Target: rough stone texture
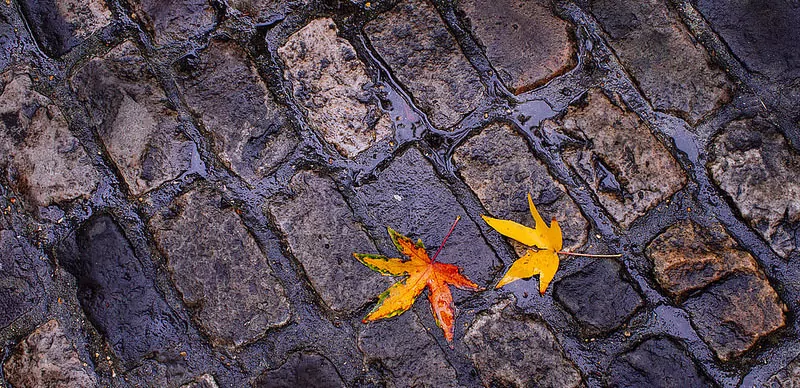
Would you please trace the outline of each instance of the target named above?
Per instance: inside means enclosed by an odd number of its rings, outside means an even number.
[[[163,299],[152,279],[148,278],[145,269],[118,225],[107,214],[92,217],[74,234],[61,241],[57,255],[60,264],[75,277],[78,285],[77,296],[84,311],[93,324],[105,337],[110,346],[121,360],[130,365],[155,352],[160,352],[176,343],[184,325]]]
[[[392,162],[390,166],[380,173],[376,181],[356,189],[357,196],[356,200],[364,204],[368,215],[376,225],[388,226],[413,239],[421,238],[429,250],[437,248],[457,216],[463,216],[466,212],[446,186],[440,181],[432,167],[424,158],[416,148],[410,148]],[[436,260],[447,263],[456,263],[463,268],[463,274],[479,285],[485,285],[491,278],[491,269],[499,263],[493,250],[479,237],[481,233],[477,226],[469,218],[462,218],[457,227],[457,233],[452,234]],[[389,243],[385,254],[394,256],[398,254],[395,248]],[[426,195],[419,195],[420,188],[424,188]],[[384,235],[385,241],[389,241],[388,236]]]
[[[81,101],[88,106],[90,116],[108,152],[123,176],[132,194],[140,195],[177,176],[189,168],[193,146],[183,135],[176,111],[166,104],[167,99],[157,80],[133,43],[128,40],[101,58],[93,59],[76,74],[71,81]]]
[[[410,92],[417,104],[427,115],[434,126],[444,129],[456,124],[464,115],[474,110],[485,96],[478,74],[464,56],[455,40],[450,34],[434,7],[426,0],[411,0],[399,4],[390,11],[379,16],[365,26],[365,31],[373,46],[392,69],[393,73]]]
[[[610,367],[608,382],[610,387],[643,387],[666,388],[702,388],[714,385],[699,369],[693,361],[673,340],[665,338],[652,338],[641,343],[634,349],[616,358],[612,363]]]
[[[98,175],[84,149],[69,131],[66,120],[59,109],[49,99],[33,90],[30,77],[24,74],[16,75],[9,71],[0,75],[0,85],[4,85],[0,99],[0,172],[11,184],[13,188],[30,198],[38,205],[43,206],[80,197],[87,198],[96,188],[98,181]]]
[[[483,47],[489,60],[498,72],[499,76],[512,91],[517,94],[530,90],[555,76],[563,73],[575,65],[575,49],[569,33],[575,27],[557,17],[552,13],[550,1],[545,0],[519,1],[507,0],[460,0],[461,9],[466,13],[474,34]]]
[[[184,301],[193,311],[194,318],[215,344],[238,346],[257,339],[268,329],[284,324],[289,318],[289,306],[282,286],[272,273],[267,257],[263,254],[241,220],[232,208],[223,208],[221,196],[209,188],[201,187],[179,197],[168,214],[160,214],[149,221],[150,228],[159,246],[167,257],[167,264],[174,282]]]
[[[0,226],[0,329],[4,328],[29,311],[38,304],[43,302],[44,291],[43,286],[50,277],[50,272],[47,263],[32,254],[33,248],[24,238],[18,237],[12,230],[3,230]]]
[[[767,380],[765,387],[774,388],[795,388],[800,387],[800,358],[796,358],[785,367]]]
[[[218,388],[216,381],[212,375],[208,374],[204,374],[199,376],[189,383],[182,385],[181,388]]]
[[[285,363],[275,370],[267,371],[254,380],[253,387],[262,388],[292,388],[297,387],[320,388],[343,388],[345,386],[333,364],[326,358],[317,354],[293,353]]]
[[[617,104],[613,104],[600,90],[592,89],[586,98],[586,104],[579,106],[571,106],[564,118],[544,122],[544,127],[562,132],[582,142],[582,147],[564,152],[564,158],[589,185],[597,195],[601,203],[615,220],[625,227],[659,202],[673,194],[683,186],[686,180],[685,174],[666,148],[651,134],[647,126],[633,113]]]
[[[109,23],[111,18],[111,14],[104,0],[38,0],[24,0],[18,2],[29,27],[39,44],[49,57],[59,57],[68,52],[85,38]]]
[[[554,289],[554,297],[559,302],[571,313],[581,327],[582,334],[588,337],[606,334],[618,328],[625,323],[635,310],[643,304],[643,300],[637,291],[621,276],[622,268],[616,261],[608,259],[602,259],[594,262],[575,273],[565,277],[556,283]]]
[[[336,311],[353,312],[382,292],[391,283],[389,279],[378,276],[352,256],[353,252],[376,252],[375,245],[355,221],[351,210],[331,179],[321,177],[311,172],[302,172],[294,176],[289,186],[293,196],[287,199],[271,202],[269,206],[272,215],[283,232],[291,248],[292,253],[301,263],[313,287],[329,307]]]
[[[591,10],[609,36],[609,42],[625,66],[656,110],[678,113],[693,124],[709,112],[730,100],[731,85],[724,72],[711,64],[710,58],[702,46],[692,38],[676,13],[665,4],[664,0],[648,0],[625,2],[610,0],[591,0]]]
[[[709,163],[709,169],[713,179],[733,200],[744,217],[771,245],[778,254],[784,257],[797,256],[800,251],[800,156],[790,148],[781,134],[768,121],[759,118],[734,121],[728,124],[720,136],[715,139],[711,149],[712,156]]]
[[[133,0],[132,4],[138,19],[142,21],[145,28],[153,38],[156,45],[164,45],[172,42],[183,41],[190,37],[212,29],[216,22],[215,12],[209,0],[175,0],[171,1],[153,0]]]
[[[254,18],[259,22],[262,22],[270,20],[274,18],[282,17],[286,1],[284,0],[231,0],[227,2],[231,7],[237,10],[246,16]]]
[[[743,62],[746,68],[776,81],[789,80],[800,77],[800,29],[796,28],[800,17],[800,7],[790,1],[773,2],[767,7],[757,1],[707,0],[697,0],[697,7],[710,23],[715,32],[719,34],[737,58]]]
[[[477,317],[465,334],[464,341],[470,349],[472,359],[481,376],[484,386],[549,387],[576,387],[581,385],[581,375],[575,366],[564,356],[561,347],[548,327],[543,323],[528,316],[524,316],[515,310],[512,301],[508,300],[499,303]]]
[[[482,130],[480,134],[471,138],[455,151],[453,158],[460,175],[475,193],[492,216],[515,221],[525,225],[534,225],[526,196],[530,193],[538,210],[548,222],[553,216],[557,219],[563,230],[564,250],[575,250],[586,241],[588,224],[581,214],[580,210],[566,193],[564,187],[551,177],[545,165],[535,158],[528,148],[526,141],[506,125],[493,124]],[[516,244],[517,254],[524,254],[526,248],[520,244]]]
[[[354,49],[347,41],[337,36],[337,27],[331,18],[315,19],[290,37],[286,44],[276,50],[287,67],[283,74],[292,84],[294,97],[306,108],[306,115],[313,126],[322,133],[326,141],[333,144],[342,155],[351,157],[366,149],[377,140],[384,138],[391,134],[391,119],[381,111],[378,102],[371,89],[373,85],[364,65],[358,58]]]
[[[684,308],[688,311],[699,334],[715,353],[720,360],[727,361],[737,357],[752,347],[758,339],[765,336],[784,325],[785,319],[782,303],[776,293],[763,276],[747,274],[733,276],[722,282],[708,287],[700,295],[692,297],[684,303]]]
[[[387,320],[372,322],[362,329],[358,337],[358,344],[360,349],[365,355],[365,363],[369,365],[380,365],[395,387],[458,387],[455,371],[447,361],[443,352],[420,323],[414,313],[410,311],[397,317]]]
[[[7,381],[15,387],[20,388],[61,387],[82,387],[89,388],[97,386],[97,380],[94,374],[88,367],[84,367],[74,347],[56,320],[50,320],[38,328],[17,345],[14,352],[4,365],[4,371]]]
[[[201,119],[205,127],[210,133],[218,156],[238,175],[252,183],[268,174],[293,151],[298,141],[280,109],[274,101],[244,51],[233,42],[213,40],[204,51],[185,57],[176,64],[179,75],[178,83],[182,90],[186,102],[195,115]]]
[[[7,66],[12,63],[13,58],[21,45],[20,38],[16,33],[14,27],[5,15],[0,12],[0,54],[0,72],[4,71]]]
[[[661,287],[675,298],[683,298],[692,291],[700,289],[733,273],[758,273],[758,266],[751,254],[739,248],[737,244],[718,223],[711,227],[701,226],[687,220],[676,223],[658,236],[649,245],[646,252],[654,264],[654,274]]]

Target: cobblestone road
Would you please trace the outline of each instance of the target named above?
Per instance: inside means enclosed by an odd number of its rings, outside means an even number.
[[[0,13],[0,387],[91,386],[138,387],[541,386],[800,387],[800,11],[797,0],[755,1],[711,0],[530,0],[286,1],[264,0],[3,0]],[[454,293],[458,311],[453,348],[445,341],[423,299],[400,317],[363,325],[360,320],[391,281],[355,261],[353,251],[396,255],[386,225],[436,247],[457,215],[464,217],[439,258],[464,267],[464,273],[489,291]],[[523,249],[498,235],[480,219],[481,213],[531,224],[525,197],[530,192],[545,218],[556,217],[564,229],[565,248],[590,253],[623,253],[621,259],[564,258],[552,286],[540,297],[537,278],[491,289]]]

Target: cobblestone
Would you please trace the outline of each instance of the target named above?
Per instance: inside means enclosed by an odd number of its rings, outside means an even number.
[[[624,354],[613,362],[610,367],[609,385],[613,387],[632,387],[636,386],[661,387],[707,387],[712,385],[709,380],[686,353],[675,341],[668,338],[652,338],[641,343],[632,350]]]
[[[777,81],[791,80],[800,77],[800,31],[796,27],[797,20],[800,19],[800,10],[797,5],[789,2],[778,2],[769,7],[761,7],[758,3],[738,2],[728,0],[722,1],[699,0],[696,7],[708,20],[714,29],[731,49],[734,54],[744,62],[747,67],[758,74]]]
[[[372,83],[363,64],[358,58],[354,49],[346,40],[337,37],[337,28],[332,19],[315,19],[293,36],[277,51],[287,66],[285,77],[293,83],[293,94],[307,110],[307,116],[316,129],[345,156],[351,157],[366,149],[377,140],[381,140],[391,134],[391,121],[387,114],[382,112],[372,89]]]
[[[11,21],[4,14],[0,13],[0,51],[3,55],[0,59],[0,72],[4,72],[8,65],[12,63],[12,59],[17,53],[21,45],[20,38],[15,32],[15,29]]]
[[[390,283],[388,278],[373,276],[375,273],[354,259],[353,252],[376,252],[374,244],[353,218],[351,211],[332,181],[310,172],[301,172],[293,178],[290,187],[294,197],[280,201],[271,202],[269,208],[287,239],[294,255],[302,264],[313,286],[328,306],[336,311],[351,312],[358,309],[382,292]]]
[[[242,49],[230,41],[213,40],[205,51],[185,57],[176,64],[180,75],[179,82],[186,101],[193,113],[198,116],[213,138],[215,149],[222,160],[236,173],[252,184],[269,173],[292,152],[298,141],[295,134],[288,124],[278,105],[273,101],[264,83]],[[228,95],[224,90],[238,90],[235,96]]]
[[[193,381],[189,383],[182,385],[181,388],[218,388],[218,385],[215,380],[213,376],[209,374],[205,374],[200,376],[199,376]]]
[[[690,221],[683,221],[672,226],[660,235],[648,246],[647,254],[654,263],[654,274],[661,287],[675,298],[683,298],[693,291],[700,289],[729,275],[742,272],[757,273],[758,267],[752,255],[738,247],[736,243],[720,225],[704,227]]]
[[[33,90],[31,79],[27,74],[15,74],[9,71],[0,75],[0,80],[4,86],[0,101],[0,155],[5,155],[0,162],[0,168],[14,189],[31,198],[34,203],[42,206],[78,198],[88,198],[98,185],[99,175],[79,141],[69,131],[67,123],[59,108],[46,97]]]
[[[792,388],[800,385],[800,358],[798,358],[789,363],[786,367],[782,369],[768,379],[765,386],[772,388]]]
[[[581,177],[587,182],[611,216],[624,227],[628,227],[633,221],[659,202],[669,197],[685,184],[686,176],[668,151],[650,132],[647,126],[632,112],[610,100],[601,91],[593,90],[588,93],[584,104],[570,107],[563,118],[545,122],[543,128],[561,132],[579,141],[582,146],[564,152],[564,158]]]
[[[332,363],[324,357],[315,354],[295,353],[280,367],[274,370],[268,371],[259,376],[253,383],[253,387],[264,388],[281,388],[304,387],[327,388],[339,388],[345,386]]]
[[[77,296],[86,315],[107,338],[110,346],[119,358],[128,365],[134,365],[150,353],[168,351],[175,343],[181,330],[182,322],[169,307],[158,291],[154,282],[147,275],[144,267],[117,223],[109,215],[99,215],[90,219],[75,233],[61,241],[57,256],[60,264],[75,277],[77,284]]]
[[[492,216],[515,221],[525,225],[534,225],[533,219],[530,214],[527,198],[529,192],[544,219],[549,220],[554,217],[558,220],[564,234],[564,249],[573,250],[580,247],[586,240],[588,223],[582,216],[577,206],[566,193],[564,187],[549,175],[546,166],[534,157],[529,150],[524,139],[507,126],[501,125],[491,125],[481,131],[479,135],[471,138],[453,154],[453,159],[460,174]],[[520,255],[524,254],[527,248],[510,240]]]
[[[432,167],[417,150],[412,148],[396,158],[390,166],[381,173],[375,182],[364,185],[357,190],[357,200],[366,206],[368,216],[375,223],[383,228],[387,226],[407,235],[413,239],[421,238],[428,248],[435,247],[442,241],[450,226],[456,217],[466,213],[448,188],[439,181]],[[489,246],[484,242],[473,237],[481,235],[478,227],[470,219],[463,219],[458,225],[459,233],[451,236],[447,243],[447,248],[442,251],[437,260],[448,263],[456,263],[464,269],[463,274],[480,285],[488,283],[490,269],[498,264],[497,258]],[[425,187],[427,194],[423,196],[414,195],[419,187]],[[392,246],[385,254],[396,256],[396,249]]]
[[[19,2],[20,8],[25,16],[28,25],[31,29],[39,44],[50,57],[59,57],[68,52],[88,36],[110,23],[111,13],[104,0],[94,0],[84,1],[74,0],[44,1],[24,0]]]
[[[684,304],[698,330],[698,332],[722,361],[728,361],[750,349],[758,339],[781,327],[786,323],[781,300],[764,277],[751,274],[733,276],[720,283],[708,287],[703,293],[687,300]]]
[[[573,316],[581,327],[582,334],[586,337],[591,337],[605,334],[622,326],[643,303],[641,296],[621,274],[622,267],[613,260],[601,259],[566,277],[556,283],[554,289],[554,296]]]
[[[288,321],[290,313],[283,287],[273,275],[267,257],[262,253],[242,222],[231,207],[225,205],[220,196],[209,188],[201,187],[178,198],[166,214],[159,214],[150,221],[149,225],[156,240],[167,257],[167,264],[177,288],[186,304],[192,308],[195,319],[215,344],[239,346],[257,339],[270,328],[282,325]]]
[[[158,82],[132,42],[128,41],[113,49],[103,57],[91,61],[74,76],[71,82],[83,102],[88,105],[90,115],[107,150],[119,169],[132,193],[138,196],[177,176],[189,168],[193,146],[184,136],[176,111],[166,104],[167,99]]]
[[[49,269],[45,262],[31,255],[33,248],[25,239],[17,237],[12,230],[4,230],[0,226],[0,309],[4,312],[0,317],[0,329],[6,327],[32,309],[42,301],[45,292],[44,287],[51,274]]]
[[[579,372],[563,354],[560,346],[549,328],[540,321],[524,315],[515,310],[511,300],[506,300],[495,305],[475,319],[465,334],[464,340],[472,352],[472,359],[480,373],[484,386],[508,386],[575,387],[580,386],[581,376]]]
[[[97,381],[93,372],[79,358],[73,346],[57,320],[50,320],[30,334],[21,342],[17,346],[13,354],[4,364],[4,372],[8,380],[14,387],[27,388],[64,386],[89,388],[97,386]]]
[[[712,147],[712,158],[709,164],[709,169],[714,180],[733,200],[744,217],[771,245],[774,250],[783,257],[797,256],[800,251],[800,182],[800,155],[790,149],[782,135],[770,124],[765,120],[757,118],[734,121],[727,125]]]
[[[611,44],[625,67],[633,76],[654,109],[678,113],[693,123],[729,100],[732,87],[724,72],[710,63],[710,58],[701,45],[691,37],[675,12],[662,0],[651,0],[621,3],[609,0],[591,0],[591,9],[608,34]]]
[[[210,1],[206,0],[183,0],[164,2],[157,0],[134,0],[132,5],[136,14],[136,18],[142,22],[144,27],[153,38],[154,42],[159,45],[164,45],[185,40],[193,35],[211,30],[216,22],[216,16]]]
[[[390,11],[380,16],[365,26],[365,31],[371,42],[383,60],[387,62],[399,79],[411,94],[418,106],[427,114],[433,125],[441,129],[449,128],[458,122],[464,114],[471,112],[485,96],[479,76],[466,58],[431,4],[426,0],[412,0],[396,6]]]
[[[445,360],[443,351],[437,345],[419,322],[415,314],[407,313],[391,320],[373,322],[361,330],[358,336],[359,349],[366,355],[364,361],[367,365],[376,364],[381,365],[384,373],[389,373],[394,386],[401,387],[427,386],[448,387],[458,387],[456,380],[456,372]]]
[[[374,1],[130,0],[0,1],[0,345],[0,386],[204,387],[283,386],[369,387],[578,386],[798,386],[800,207],[798,203],[800,72],[796,0],[777,3],[689,0]],[[392,279],[369,270],[351,257],[355,251],[398,256],[385,227],[424,241],[440,261],[456,264],[485,291],[454,290],[455,334],[452,343],[442,337],[423,294],[409,311],[389,319],[363,324],[362,318]],[[621,253],[621,258],[562,258],[550,294],[531,293],[535,279],[492,289],[520,248],[482,223],[481,213],[531,224],[525,197],[529,192],[545,217],[556,217],[563,228],[566,250],[587,253]],[[462,218],[443,248],[443,239],[457,216]]]
[[[473,32],[481,43],[489,60],[495,67],[501,79],[516,94],[528,91],[575,66],[575,49],[570,35],[574,26],[554,16],[551,9],[551,3],[543,0],[519,2],[507,0],[496,1],[482,0],[463,0],[458,3],[471,24]]]

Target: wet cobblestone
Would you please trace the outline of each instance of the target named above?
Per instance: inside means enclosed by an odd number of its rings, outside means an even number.
[[[155,387],[291,387],[662,386],[797,387],[800,353],[800,219],[800,113],[797,4],[693,0],[533,0],[528,2],[469,0],[268,0],[134,0],[48,1],[0,0],[0,387],[52,386]],[[398,255],[386,232],[387,225],[437,251],[454,219],[460,221],[437,260],[457,264],[483,291],[454,291],[455,340],[447,343],[433,319],[425,295],[401,316],[366,324],[360,322],[391,280],[354,260],[352,252]],[[479,216],[487,214],[531,225],[525,196],[530,193],[545,218],[556,217],[564,231],[565,251],[622,254],[620,258],[563,257],[550,289],[540,297],[537,277],[494,289],[507,267],[526,249],[491,230]]]

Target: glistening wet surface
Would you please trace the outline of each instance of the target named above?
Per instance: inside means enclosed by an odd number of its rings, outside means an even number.
[[[789,1],[769,8],[728,1],[485,0],[335,1],[90,0],[85,2],[12,0],[0,3],[0,321],[0,386],[27,387],[52,385],[141,387],[432,386],[795,386],[800,384],[800,266],[800,124],[799,39],[791,39],[800,9]],[[436,260],[457,265],[486,291],[455,291],[455,340],[449,344],[435,323],[424,295],[404,315],[366,324],[361,321],[392,281],[353,259],[353,251],[398,256],[386,226],[423,242],[434,253],[457,216],[461,221]],[[596,254],[621,253],[621,258],[563,257],[547,293],[540,296],[538,277],[493,287],[526,248],[499,235],[479,217],[484,214],[532,225],[526,197],[530,194],[545,219],[556,217],[564,230],[564,250]]]

